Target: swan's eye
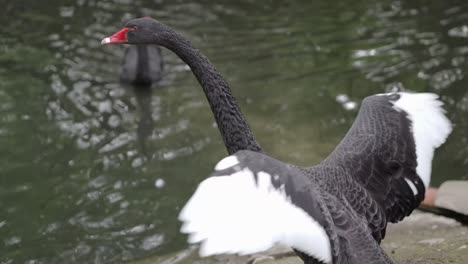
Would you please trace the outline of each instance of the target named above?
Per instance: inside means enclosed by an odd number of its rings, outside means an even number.
[[[139,28],[136,26],[134,26],[130,29],[133,31],[138,31]]]

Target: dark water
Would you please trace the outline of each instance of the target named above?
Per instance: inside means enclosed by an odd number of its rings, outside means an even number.
[[[187,67],[170,52],[164,51],[166,65],[163,80],[151,91],[135,91],[118,83],[119,64],[125,48],[120,46],[100,47],[99,40],[121,28],[126,20],[142,14],[152,16],[182,32],[207,54],[228,79],[239,102],[262,146],[275,157],[301,165],[316,164],[331,151],[348,129],[356,113],[355,106],[367,95],[398,89],[435,92],[443,96],[450,119],[457,126],[448,143],[436,153],[432,185],[437,185],[446,179],[463,179],[468,165],[467,123],[468,119],[468,5],[465,0],[425,1],[327,1],[260,1],[106,0],[70,0],[66,1],[4,0],[0,6],[0,228],[0,263],[113,263],[167,253],[186,247],[185,238],[178,234],[177,212],[199,182],[208,175],[214,164],[226,154],[204,95]]]

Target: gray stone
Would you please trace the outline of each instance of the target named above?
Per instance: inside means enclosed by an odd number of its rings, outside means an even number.
[[[393,259],[396,264],[400,263],[409,264],[468,264],[468,227],[463,226],[456,221],[448,218],[427,213],[416,211],[399,224],[389,224],[386,237],[383,242],[383,247],[389,256]],[[169,256],[152,258],[132,263],[135,264],[302,264],[302,262],[289,248],[274,248],[273,250],[252,256],[237,256],[227,255],[208,258],[199,258],[196,250],[192,249],[183,251]]]
[[[388,225],[387,235],[383,242],[383,246],[388,255],[393,259],[395,263],[416,264],[445,264],[447,263],[464,264],[468,263],[468,227],[464,226],[452,219],[427,213],[422,213],[417,211],[400,223]]]
[[[468,181],[446,181],[439,187],[435,201],[435,205],[438,207],[449,209],[462,214],[468,215]]]

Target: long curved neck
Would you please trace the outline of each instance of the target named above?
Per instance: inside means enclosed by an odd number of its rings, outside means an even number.
[[[198,50],[193,47],[190,42],[175,32],[171,31],[165,33],[165,40],[161,44],[172,51],[182,59],[191,69],[204,91],[210,105],[227,150],[230,155],[240,150],[249,150],[259,152],[264,152],[255,139],[253,134],[242,113],[238,104],[232,94],[229,85],[215,68],[211,62]]]

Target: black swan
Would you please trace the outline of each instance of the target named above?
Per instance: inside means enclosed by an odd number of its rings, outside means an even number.
[[[162,53],[160,47],[156,45],[131,45],[126,48],[121,66],[120,77],[120,82],[133,85],[137,87],[147,87],[160,80],[162,75],[163,67]]]
[[[207,97],[230,156],[223,159],[215,166],[214,173],[200,184],[179,215],[179,219],[184,222],[181,231],[189,234],[189,243],[200,243],[200,255],[204,256],[227,253],[250,254],[266,250],[277,243],[292,247],[306,264],[319,263],[393,263],[379,245],[385,234],[387,222],[399,222],[419,205],[429,184],[432,159],[435,149],[444,143],[451,131],[451,122],[445,117],[442,104],[434,93],[415,94],[403,92],[370,96],[363,100],[360,110],[353,125],[343,140],[323,162],[316,166],[304,168],[282,162],[266,155],[255,140],[226,82],[205,56],[180,35],[166,25],[149,18],[130,20],[123,29],[112,36],[103,40],[101,44],[157,44],[170,49],[189,65],[200,83]]]
[[[151,105],[152,92],[151,88],[153,84],[158,82],[162,77],[164,66],[161,49],[158,45],[129,45],[125,50],[121,65],[120,74],[120,82],[125,85],[131,85],[141,112],[141,116],[138,123],[137,138],[142,152],[145,156],[149,156],[146,150],[147,143],[145,142],[153,128],[153,123]]]

